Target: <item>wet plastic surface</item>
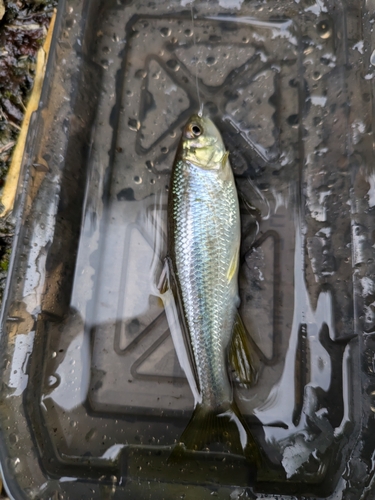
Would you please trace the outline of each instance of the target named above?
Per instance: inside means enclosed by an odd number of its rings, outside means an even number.
[[[179,2],[61,1],[52,60],[40,110],[29,138],[18,205],[19,225],[3,317],[0,420],[2,469],[7,487],[14,498],[155,498],[246,498],[294,498],[369,499],[373,498],[375,389],[373,351],[375,316],[374,252],[373,93],[373,3],[308,1],[275,3],[201,2],[194,6],[196,48],[193,44],[190,6]],[[184,468],[167,464],[169,453],[190,418],[194,399],[177,359],[157,285],[165,249],[167,185],[181,128],[191,113],[198,110],[195,71],[205,108],[222,132],[240,192],[260,210],[262,218],[258,235],[252,217],[243,209],[242,263],[240,273],[241,313],[261,357],[259,382],[251,390],[236,386],[237,401],[273,466],[253,480],[244,460],[199,454]]]

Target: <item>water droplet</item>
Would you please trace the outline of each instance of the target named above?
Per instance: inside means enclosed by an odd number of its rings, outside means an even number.
[[[137,184],[141,184],[142,182],[142,178],[139,176],[134,176],[134,182]]]
[[[9,443],[10,441],[11,445],[15,445],[16,444],[18,440],[18,436],[14,433],[11,433],[9,436]]]
[[[161,148],[161,153],[166,154],[167,154],[169,150],[167,146],[166,148],[165,146]]]
[[[215,57],[211,56],[209,56],[206,58],[206,62],[208,66],[210,66],[214,65],[216,61]]]
[[[154,164],[152,161],[148,160],[146,162],[146,168],[151,172],[153,170]]]
[[[315,71],[313,74],[313,79],[316,80],[320,80],[321,78],[321,73],[319,71]]]
[[[54,350],[51,354],[51,357],[54,358],[58,355],[57,354]]]
[[[185,36],[190,37],[194,34],[193,33],[191,29],[186,29],[184,33],[185,33]]]
[[[138,131],[140,128],[140,122],[137,120],[133,118],[129,118],[128,123],[129,128],[134,131]]]
[[[153,184],[155,184],[155,179],[150,179],[150,183]]]
[[[167,66],[174,71],[178,71],[180,67],[179,63],[175,60],[173,59],[171,59],[166,62]]]
[[[163,37],[167,37],[171,35],[171,29],[167,27],[164,27],[160,29],[160,32]]]
[[[314,126],[316,126],[320,125],[322,121],[321,117],[314,117],[313,122]]]
[[[146,78],[147,74],[146,70],[142,69],[135,71],[135,78],[140,79]]]
[[[77,427],[77,422],[75,421],[71,421],[70,424],[71,427],[73,428]]]
[[[374,67],[375,65],[375,50],[374,50],[371,55],[370,58],[370,62]]]
[[[299,118],[297,114],[293,114],[289,116],[286,121],[290,126],[294,127],[298,126],[299,120]]]
[[[328,39],[332,34],[332,30],[329,21],[325,20],[321,20],[317,25],[317,32],[319,36],[323,39]]]
[[[56,376],[52,375],[50,375],[48,379],[48,384],[50,387],[56,384],[57,380],[58,380]]]
[[[94,428],[91,428],[87,433],[85,437],[86,442],[87,441],[90,441],[92,438],[96,436],[97,432],[98,431]]]

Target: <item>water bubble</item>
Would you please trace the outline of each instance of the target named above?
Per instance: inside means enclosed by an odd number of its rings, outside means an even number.
[[[153,184],[155,184],[155,179],[150,179],[150,183]]]
[[[214,65],[216,61],[215,57],[211,56],[209,56],[206,58],[206,62],[208,66],[210,66]]]
[[[371,65],[375,66],[375,50],[374,50],[371,55],[370,57],[370,61]]]
[[[146,168],[151,172],[153,170],[154,164],[152,161],[148,160],[146,162]]]
[[[186,35],[184,36],[190,37],[194,34],[193,33],[191,29],[186,29],[184,33]]]
[[[139,176],[134,176],[134,178],[133,179],[136,184],[141,184],[142,182],[142,178]]]
[[[166,148],[165,146],[161,148],[161,153],[166,154],[167,154],[169,150],[167,146]]]

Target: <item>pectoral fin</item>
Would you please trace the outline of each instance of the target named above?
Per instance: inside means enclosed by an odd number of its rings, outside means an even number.
[[[229,151],[226,151],[223,155],[223,156],[221,160],[222,166],[226,166],[225,165],[228,159],[229,155]]]
[[[229,283],[232,280],[236,273],[238,268],[239,258],[239,251],[235,252],[232,258],[227,272],[227,277]]]
[[[235,373],[235,376],[240,383],[248,386],[256,383],[258,376],[256,365],[257,365],[255,352],[251,345],[246,329],[238,312],[237,311],[233,332],[229,355],[231,365]]]

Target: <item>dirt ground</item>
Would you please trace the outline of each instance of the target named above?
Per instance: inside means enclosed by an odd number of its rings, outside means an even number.
[[[44,40],[53,10],[57,6],[58,0],[0,0],[0,189],[3,187],[10,163],[12,154],[20,129],[28,99],[33,85],[35,69],[36,55]],[[13,237],[13,226],[8,217],[4,219],[0,218],[0,303],[2,300],[9,262]]]

